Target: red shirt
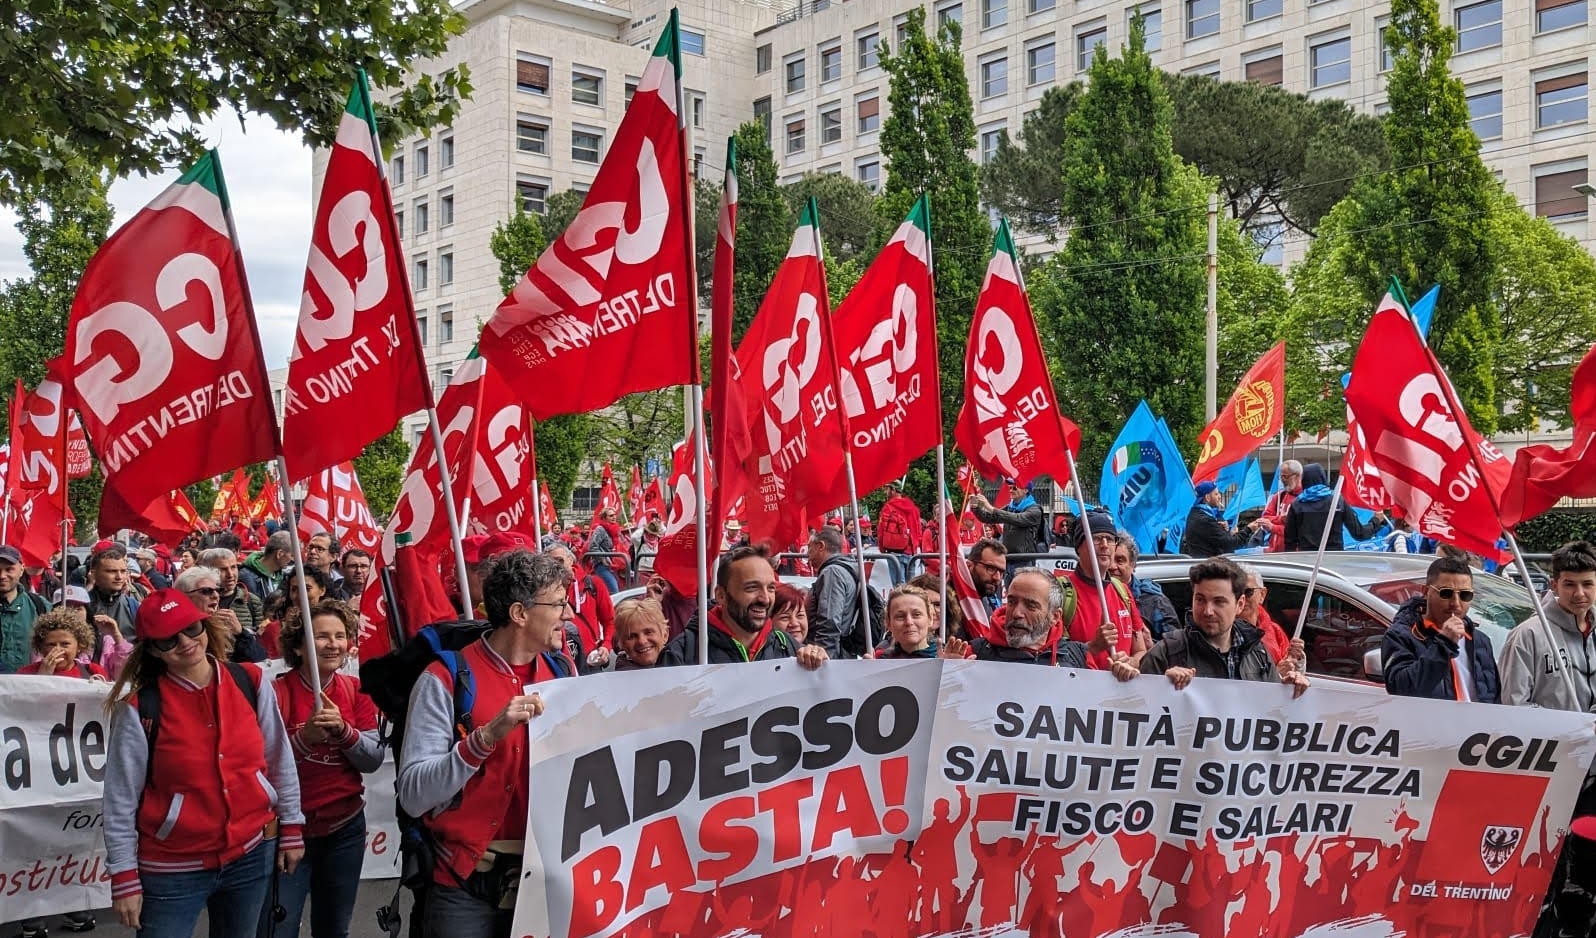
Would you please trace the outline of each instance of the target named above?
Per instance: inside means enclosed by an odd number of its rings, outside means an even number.
[[[1069,636],[1072,640],[1089,643],[1096,637],[1103,618],[1097,584],[1084,579],[1075,571],[1067,571],[1064,575],[1073,587],[1076,595],[1075,611],[1069,625]],[[1134,601],[1126,603],[1112,582],[1108,581],[1102,584],[1110,612],[1110,619],[1115,625],[1117,632],[1116,650],[1128,654],[1132,650],[1134,634],[1145,628]],[[1107,670],[1110,662],[1108,652],[1088,652],[1088,667],[1098,670]]]
[[[338,672],[323,689],[341,713],[346,726],[344,738],[306,747],[298,735],[318,707],[318,697],[301,672],[295,670],[278,675],[275,686],[276,700],[292,744],[300,780],[302,809],[306,817],[306,835],[323,836],[339,828],[364,808],[364,784],[362,775],[345,758],[344,751],[358,742],[360,733],[377,729],[377,712],[370,698],[360,693],[358,679]]]
[[[89,679],[98,678],[109,681],[109,675],[100,665],[92,662],[75,661],[72,667],[62,671],[53,672],[52,676],[67,678],[74,678]],[[27,675],[40,674],[42,659],[26,665],[19,669],[17,673]]]

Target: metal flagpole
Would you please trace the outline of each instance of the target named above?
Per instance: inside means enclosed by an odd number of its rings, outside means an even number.
[[[545,533],[543,528],[541,512],[541,493],[536,456],[535,431],[535,423],[528,414],[526,420],[526,431],[532,460],[531,485],[531,498],[536,542],[541,550],[542,539]]]
[[[1071,486],[1074,490],[1082,513],[1081,519],[1084,532],[1091,541],[1090,526],[1086,519],[1087,505],[1074,454],[1066,446],[1065,451],[1071,476]],[[1098,568],[1095,584],[1104,623],[1113,625],[1107,606],[1104,578],[1109,575],[1108,571],[1101,568],[1094,555],[1094,567]],[[1079,566],[1079,548],[1077,548],[1078,562]]]
[[[699,631],[698,640],[699,664],[708,664],[708,629],[709,583],[707,534],[708,534],[705,472],[708,455],[708,448],[703,419],[703,386],[696,383],[687,387],[687,400],[693,422],[689,427],[696,436],[694,446],[694,488],[697,511],[695,521],[695,557],[698,580],[697,603]]]
[[[1332,497],[1326,521],[1320,540],[1306,590],[1297,620],[1289,638],[1295,639],[1301,636],[1303,628],[1318,580],[1323,559],[1333,527],[1339,522],[1338,509],[1340,498],[1346,475],[1344,471],[1337,475],[1337,479],[1332,491]]]
[[[949,517],[945,514],[952,511],[952,502],[946,487],[945,472],[945,445],[939,441],[936,449],[937,471],[937,491],[941,503],[938,507],[940,527],[937,540],[939,568],[942,594],[940,604],[939,643],[945,643],[947,639],[948,604],[950,600],[950,569],[948,562],[950,547],[948,543]]]

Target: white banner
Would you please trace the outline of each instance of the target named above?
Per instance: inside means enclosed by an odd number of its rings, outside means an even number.
[[[756,934],[872,934],[878,938],[958,934],[1295,938],[1306,935],[1528,935],[1596,743],[1588,714],[1402,698],[1315,685],[1298,700],[1280,685],[1198,679],[1181,692],[1157,674],[1122,683],[1107,674],[991,662],[830,662],[814,673],[776,662],[606,675],[539,685],[549,710],[531,724],[532,811],[514,934],[539,938],[674,934],[712,938],[732,922]]]
[[[101,796],[109,720],[104,706],[109,685],[54,677],[0,675],[0,922],[110,906],[109,881],[102,838]],[[398,835],[393,805],[394,771],[391,759],[367,779],[367,849],[361,878],[376,879],[397,877],[399,864]]]

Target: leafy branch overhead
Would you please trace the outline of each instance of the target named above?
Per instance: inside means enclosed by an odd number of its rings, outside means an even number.
[[[7,5],[0,36],[0,194],[0,204],[20,205],[34,189],[75,187],[105,171],[117,176],[153,173],[194,159],[204,146],[196,125],[224,110],[264,114],[313,145],[331,144],[355,66],[364,66],[377,92],[386,139],[394,140],[451,121],[472,88],[463,65],[416,77],[405,70],[444,52],[451,37],[463,31],[466,21],[449,0],[350,0],[328,4],[291,4],[273,0],[190,0],[101,0],[63,3],[58,0],[23,0]]]

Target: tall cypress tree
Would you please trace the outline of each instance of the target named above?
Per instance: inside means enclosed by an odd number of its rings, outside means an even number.
[[[939,364],[945,437],[950,437],[962,400],[965,349],[976,297],[991,249],[992,229],[980,202],[978,169],[970,155],[976,144],[973,108],[961,49],[961,34],[957,21],[946,21],[934,39],[925,32],[925,11],[917,6],[908,12],[899,49],[881,48],[880,63],[889,75],[889,112],[878,137],[886,171],[883,189],[875,204],[877,245],[882,244],[902,222],[921,193],[930,193],[932,210],[932,248],[936,288]]]
[[[1083,431],[1082,466],[1098,465],[1123,420],[1145,396],[1154,412],[1166,419],[1177,439],[1189,447],[1203,424],[1203,345],[1206,182],[1174,153],[1171,138],[1172,106],[1165,87],[1144,47],[1144,33],[1138,21],[1121,56],[1113,59],[1100,47],[1095,54],[1087,87],[1067,117],[1060,207],[1067,235],[1062,250],[1038,271],[1030,285],[1041,332],[1055,359],[1054,375],[1061,406],[1076,419]]]

